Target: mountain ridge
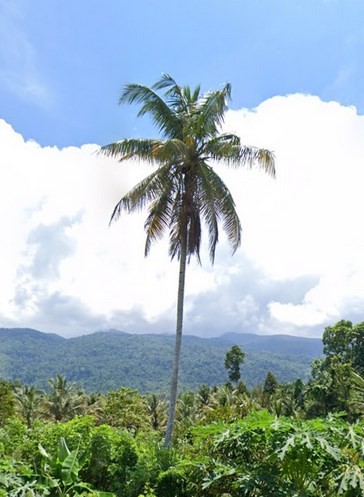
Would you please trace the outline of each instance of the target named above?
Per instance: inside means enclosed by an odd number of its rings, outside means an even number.
[[[105,330],[70,338],[66,338],[53,333],[46,333],[28,328],[0,328],[0,377],[13,381],[17,380],[44,388],[48,380],[58,374],[66,376],[68,380],[76,382],[88,391],[97,391],[104,392],[125,386],[138,390],[142,393],[154,391],[167,391],[174,347],[174,335],[148,334],[132,334],[114,329],[110,331]],[[272,371],[280,381],[292,381],[298,377],[308,379],[310,365],[313,359],[322,355],[322,343],[320,339],[282,335],[263,335],[227,333],[219,337],[203,338],[185,334],[182,347],[180,383],[182,389],[194,389],[203,383],[210,385],[222,384],[228,379],[224,364],[224,358],[227,351],[234,344],[240,345],[246,353],[246,360],[241,369],[242,379],[249,387],[263,382],[268,371]]]

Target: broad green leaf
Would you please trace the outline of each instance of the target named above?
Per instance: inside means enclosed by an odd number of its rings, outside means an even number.
[[[77,481],[78,475],[80,468],[77,458],[78,450],[74,450],[68,455],[62,463],[61,473],[62,477],[62,482],[67,485]]]
[[[61,437],[59,445],[58,454],[58,458],[60,462],[63,462],[70,453],[70,450],[69,450],[65,440],[63,437]]]
[[[42,456],[48,459],[50,459],[51,458],[49,454],[46,451],[41,444],[38,444],[38,448]]]

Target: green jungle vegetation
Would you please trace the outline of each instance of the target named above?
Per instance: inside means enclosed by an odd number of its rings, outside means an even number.
[[[308,382],[298,378],[289,382],[281,382],[270,370],[261,385],[250,388],[243,383],[240,367],[249,354],[235,343],[225,354],[225,385],[216,386],[200,385],[197,389],[181,392],[178,398],[173,443],[170,448],[162,448],[167,416],[167,402],[163,394],[151,393],[144,395],[126,386],[98,394],[86,393],[83,388],[60,374],[50,379],[45,390],[17,381],[0,380],[0,497],[7,497],[143,497],[328,497],[332,496],[357,497],[364,495],[364,323],[354,325],[349,321],[341,321],[325,329],[323,336],[323,356],[313,361]]]
[[[0,329],[0,378],[35,385],[40,388],[45,388],[49,378],[60,374],[70,381],[78,383],[85,391],[103,393],[125,386],[137,390],[141,393],[168,392],[175,336],[159,335],[134,335],[117,331],[99,332],[70,339],[29,329]],[[233,344],[239,345],[247,355],[241,369],[243,379],[247,386],[251,388],[258,384],[262,384],[268,371],[272,372],[280,382],[294,381],[298,376],[304,381],[309,380],[311,360],[322,356],[322,341],[318,339],[301,338],[281,335],[271,336],[229,333],[218,338],[205,339],[186,335],[183,341],[181,358],[180,385],[181,390],[196,390],[202,383],[209,386],[225,384],[226,372],[224,366],[224,358],[227,351]]]

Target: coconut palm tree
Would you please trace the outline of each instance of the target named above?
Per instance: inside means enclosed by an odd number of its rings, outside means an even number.
[[[56,377],[49,380],[48,384],[50,388],[50,392],[45,396],[44,401],[45,416],[51,418],[57,422],[71,419],[78,414],[83,413],[85,405],[86,399],[84,392],[78,388],[74,383],[69,383],[65,377],[61,375],[57,375]]]
[[[33,384],[32,386],[26,385],[20,385],[15,387],[14,392],[14,397],[16,402],[17,410],[26,421],[28,428],[31,428],[34,420],[40,413],[40,407],[43,400],[43,396],[41,391],[37,389]]]
[[[202,221],[206,224],[209,236],[209,253],[212,264],[219,235],[218,225],[220,221],[234,254],[241,241],[241,226],[233,199],[226,185],[213,169],[214,163],[224,163],[235,166],[258,164],[268,174],[275,176],[274,156],[270,151],[242,145],[239,136],[220,132],[232,87],[228,83],[220,90],[202,93],[199,86],[192,90],[189,86],[180,87],[170,75],[164,75],[151,88],[137,84],[127,84],[122,91],[119,103],[140,104],[139,117],[149,113],[161,136],[161,139],[124,139],[101,148],[101,152],[109,156],[116,157],[121,161],[129,159],[140,159],[158,168],[123,196],[115,207],[110,220],[116,221],[123,211],[131,213],[149,205],[149,214],[145,223],[146,236],[145,255],[148,255],[152,243],[160,239],[165,232],[169,232],[169,255],[179,260],[176,337],[165,445],[169,446],[172,435],[177,393],[178,373],[182,334],[184,293],[186,265],[194,254],[200,263]],[[165,90],[164,98],[158,93]]]

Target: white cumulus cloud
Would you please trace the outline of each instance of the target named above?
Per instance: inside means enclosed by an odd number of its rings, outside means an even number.
[[[243,226],[243,245],[232,258],[224,239],[218,248],[215,266],[210,266],[207,254],[202,253],[203,267],[191,262],[187,272],[185,332],[203,335],[215,335],[230,331],[319,335],[325,326],[341,318],[361,320],[364,303],[364,234],[362,228],[362,186],[364,178],[364,118],[351,108],[310,96],[297,94],[269,99],[253,110],[245,109],[227,112],[225,128],[240,135],[245,143],[275,150],[277,177],[275,181],[258,171],[219,168],[219,172],[232,191]],[[114,205],[129,188],[150,171],[148,167],[137,163],[123,164],[97,155],[98,145],[58,148],[42,147],[31,141],[27,142],[5,122],[0,120],[0,227],[2,235],[0,266],[1,281],[0,300],[0,326],[28,326],[69,335],[113,327],[132,332],[174,332],[178,266],[168,260],[167,239],[154,246],[148,259],[144,259],[144,213],[123,217],[109,228],[108,221]]]

